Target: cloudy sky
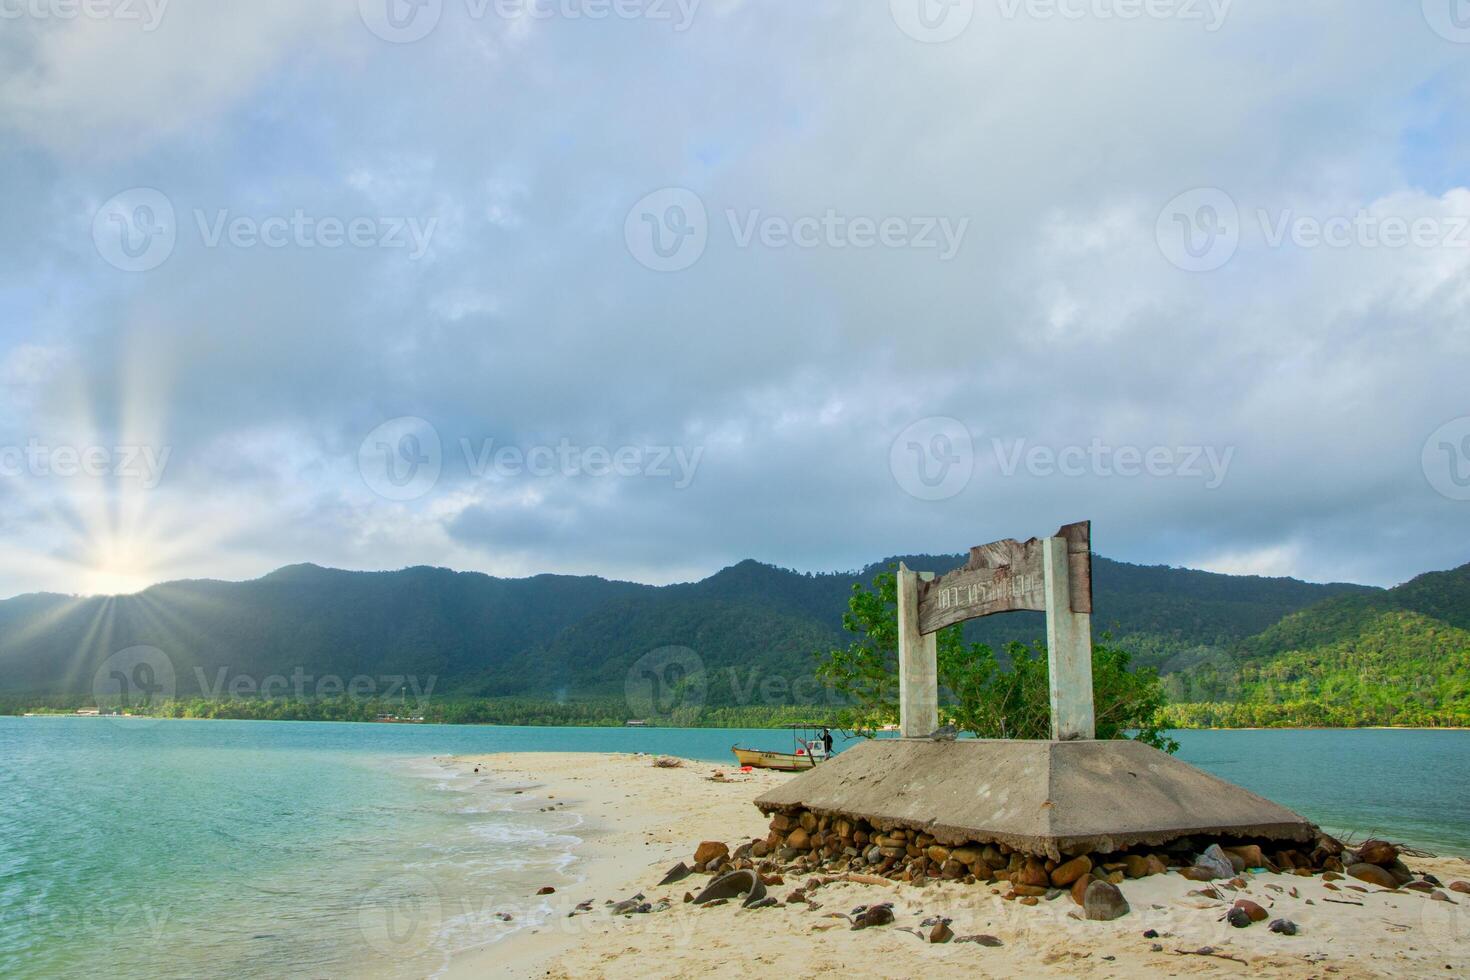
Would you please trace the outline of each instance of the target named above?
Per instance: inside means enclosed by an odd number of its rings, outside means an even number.
[[[1371,0],[1346,13],[1333,0],[803,0],[105,0],[14,0],[0,14],[0,591],[124,592],[175,577],[248,578],[296,561],[370,570],[426,563],[514,576],[552,570],[662,582],[701,577],[745,556],[811,571],[851,568],[894,552],[947,551],[1091,518],[1098,552],[1129,561],[1384,584],[1470,560],[1470,30],[1450,0]]]

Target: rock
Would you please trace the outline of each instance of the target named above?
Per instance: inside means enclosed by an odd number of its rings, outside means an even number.
[[[744,904],[744,908],[755,910],[772,907],[776,907],[780,904],[774,896],[767,896],[754,902],[749,901]]]
[[[1347,874],[1352,877],[1382,887],[1390,889],[1396,889],[1400,882],[1386,869],[1372,863],[1358,863],[1347,867]]]
[[[954,934],[948,923],[941,920],[933,925],[929,933],[928,941],[933,944],[937,944],[948,943],[954,938]]]
[[[1217,844],[1212,844],[1203,852],[1195,857],[1194,863],[1196,867],[1202,867],[1214,872],[1214,877],[1227,879],[1235,876],[1236,870],[1228,858]]]
[[[725,860],[729,855],[729,849],[725,843],[716,841],[704,841],[699,844],[693,856],[694,863],[699,866],[707,866],[711,860]]]
[[[951,859],[951,851],[947,848],[937,844],[929,847],[924,851],[924,855],[930,861],[942,866],[947,861]]]
[[[817,817],[809,811],[803,811],[798,819],[799,826],[809,834],[813,833],[817,830],[818,822]]]
[[[1289,936],[1293,936],[1297,935],[1298,927],[1294,922],[1288,919],[1276,919],[1271,922],[1268,928],[1273,933]]]
[[[1035,897],[1043,896],[1047,893],[1048,889],[1038,886],[1031,886],[1012,883],[1011,888],[1013,894],[1018,896]]]
[[[974,847],[958,847],[950,850],[949,856],[963,864],[970,865],[985,861],[984,855],[982,850]]]
[[[1405,884],[1413,879],[1413,874],[1401,860],[1396,859],[1391,863],[1384,866],[1395,879],[1399,885]]]
[[[500,921],[507,922],[513,921],[513,916],[511,913],[503,912],[498,912],[495,917]]]
[[[1244,863],[1244,868],[1260,868],[1265,867],[1266,861],[1263,853],[1258,845],[1243,845],[1233,847],[1223,848],[1226,854],[1238,856]]]
[[[1140,855],[1128,855],[1125,860],[1125,873],[1128,878],[1133,879],[1141,878],[1150,874],[1148,857]]]
[[[1245,899],[1237,899],[1234,903],[1233,907],[1243,910],[1248,916],[1251,922],[1257,922],[1264,921],[1268,916],[1267,911],[1260,905],[1252,901]]]
[[[551,886],[543,886],[535,893],[539,896],[549,895],[555,893],[555,888]]]
[[[1097,921],[1111,921],[1129,913],[1130,907],[1119,889],[1110,883],[1093,880],[1088,884],[1084,897],[1083,905],[1087,919]]]
[[[778,813],[773,816],[769,827],[774,831],[784,834],[795,828],[799,825],[796,820],[787,815]]]
[[[747,905],[765,898],[767,893],[766,887],[754,870],[737,870],[721,876],[709,884],[694,900],[695,904],[703,905],[714,900],[735,898],[741,895],[746,895],[745,904]]]
[[[682,900],[686,903],[692,903],[695,897],[693,893],[686,891]]]
[[[1438,890],[1430,892],[1430,899],[1435,901],[1446,902],[1453,904],[1459,904],[1453,902],[1445,892]]]
[[[1038,905],[1040,900],[1038,896],[1031,895],[1029,896],[1021,897],[1019,900],[1020,904],[1027,906],[1034,906]]]
[[[647,910],[638,899],[629,899],[620,902],[613,906],[611,910],[611,914],[618,915],[625,915],[632,914]]]
[[[1000,939],[992,935],[984,934],[976,934],[960,937],[955,940],[956,943],[974,943],[985,947],[994,948],[998,948],[1004,945]]]
[[[1402,886],[1406,889],[1422,892],[1427,894],[1436,891],[1435,886],[1427,881],[1412,881]]]
[[[1180,869],[1179,873],[1188,880],[1204,882],[1212,881],[1219,877],[1215,869],[1202,866],[1188,866]]]
[[[1164,858],[1155,854],[1150,854],[1147,859],[1149,875],[1163,874],[1167,872],[1168,866]]]
[[[677,882],[686,878],[694,872],[683,862],[679,862],[665,874],[658,884],[662,886]]]
[[[1464,894],[1470,894],[1470,883],[1462,880],[1457,880],[1448,886],[1450,890]]]
[[[891,924],[895,920],[891,905],[885,904],[869,907],[856,917],[852,928],[856,930]]]
[[[1357,848],[1360,862],[1387,867],[1399,859],[1400,853],[1399,849],[1386,841],[1375,839],[1370,839]]]
[[[1052,885],[1059,887],[1070,886],[1078,879],[1088,874],[1092,868],[1092,860],[1086,855],[1081,855],[1058,866],[1050,873],[1050,881]]]
[[[1011,879],[1013,883],[1039,887],[1046,887],[1051,880],[1043,862],[1035,858],[1027,858],[1019,870],[1012,874]]]
[[[1085,902],[1085,893],[1090,883],[1094,880],[1089,876],[1084,876],[1075,881],[1070,890],[1071,897],[1075,904],[1079,906],[1084,906]]]
[[[810,837],[808,833],[805,829],[798,827],[790,832],[786,840],[787,847],[801,851],[809,849],[811,845]]]
[[[769,849],[765,840],[761,840],[753,843],[750,852],[752,857],[759,859],[764,857],[769,853]]]
[[[1329,882],[1342,880],[1344,876],[1340,873],[1332,871],[1328,871],[1323,873],[1322,877],[1325,882]]]
[[[1226,917],[1226,921],[1232,926],[1236,928],[1245,928],[1252,924],[1252,920],[1247,912],[1243,909],[1237,906],[1232,906],[1228,911]]]

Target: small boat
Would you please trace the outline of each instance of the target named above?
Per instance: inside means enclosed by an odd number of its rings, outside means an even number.
[[[739,765],[781,771],[799,771],[813,768],[829,756],[822,735],[824,726],[793,725],[794,751],[786,752],[743,748],[737,745],[731,747]]]

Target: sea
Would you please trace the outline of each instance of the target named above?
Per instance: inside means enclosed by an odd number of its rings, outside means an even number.
[[[543,728],[64,717],[0,717],[0,976],[434,976],[456,952],[535,927],[553,913],[550,900],[534,897],[540,885],[564,888],[576,882],[580,817],[569,809],[548,809],[533,789],[447,765],[446,756],[495,752],[645,752],[731,764],[730,745],[788,749],[790,734],[773,730]],[[1363,730],[1176,731],[1180,758],[1280,802],[1339,834],[1386,836],[1434,853],[1470,856],[1470,731]]]

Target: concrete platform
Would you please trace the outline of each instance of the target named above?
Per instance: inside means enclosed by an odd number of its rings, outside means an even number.
[[[1055,858],[1091,851],[1111,852],[1137,845],[1160,846],[1184,836],[1261,839],[1304,842],[1316,840],[1317,828],[1300,815],[1144,744],[1132,740],[1072,741],[874,739],[852,748],[755,800],[764,813],[802,809],[866,819],[878,829],[907,828],[931,833],[940,843],[957,846],[966,842],[1003,843],[1023,852]]]

